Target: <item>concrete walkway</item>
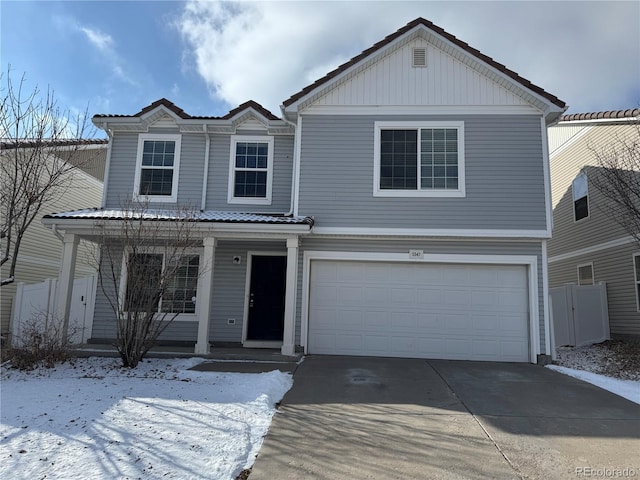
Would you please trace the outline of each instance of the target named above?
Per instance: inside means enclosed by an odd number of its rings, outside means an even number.
[[[535,365],[347,357],[310,356],[295,370],[294,385],[283,400],[280,413],[276,415],[249,478],[253,480],[278,479],[447,479],[524,478],[555,479],[584,477],[599,468],[631,469],[640,477],[640,406],[591,385]]]

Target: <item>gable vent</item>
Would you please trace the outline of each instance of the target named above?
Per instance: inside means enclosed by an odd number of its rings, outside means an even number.
[[[426,62],[426,48],[422,47],[418,48],[413,48],[412,52],[413,56],[412,67],[426,67],[427,63]]]

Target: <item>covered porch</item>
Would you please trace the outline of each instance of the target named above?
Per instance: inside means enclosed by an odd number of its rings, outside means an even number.
[[[56,316],[63,324],[63,332],[68,327],[74,268],[78,252],[78,244],[81,239],[98,244],[107,238],[114,243],[123,240],[123,224],[133,221],[151,227],[142,241],[151,247],[163,240],[162,235],[176,222],[188,222],[191,234],[189,241],[197,261],[197,284],[190,309],[178,315],[164,334],[164,341],[175,339],[182,344],[195,341],[192,352],[199,355],[209,355],[211,338],[222,343],[240,343],[246,347],[279,348],[281,355],[295,355],[296,333],[296,307],[300,237],[309,233],[313,224],[313,218],[287,216],[204,211],[191,214],[187,219],[182,212],[150,209],[135,213],[123,210],[90,209],[44,216],[43,223],[55,233],[63,244],[63,248],[55,306]],[[109,324],[109,315],[115,315],[105,310],[106,302],[96,301],[92,338],[108,339],[112,334]],[[126,267],[119,279],[120,295],[126,287]],[[284,282],[283,288],[278,288],[279,278]],[[188,305],[191,299],[187,298],[183,304]],[[124,262],[125,248],[121,254]]]

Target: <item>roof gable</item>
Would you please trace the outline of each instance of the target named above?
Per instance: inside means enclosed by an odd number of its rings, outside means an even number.
[[[487,56],[425,19],[418,18],[361,53],[283,102],[285,112],[294,112],[314,102],[321,96],[356,76],[363,71],[413,40],[420,38],[426,41],[432,48],[437,48],[458,61],[479,72],[504,88],[517,94],[530,104],[537,104],[559,112],[565,109],[565,103]]]

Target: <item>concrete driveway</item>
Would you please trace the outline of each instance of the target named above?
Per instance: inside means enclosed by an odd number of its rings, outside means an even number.
[[[535,365],[499,363],[351,357],[310,356],[296,369],[293,387],[283,399],[280,413],[276,415],[251,473],[250,480],[277,479],[487,479],[612,477],[620,471],[640,478],[640,406],[591,385]]]

